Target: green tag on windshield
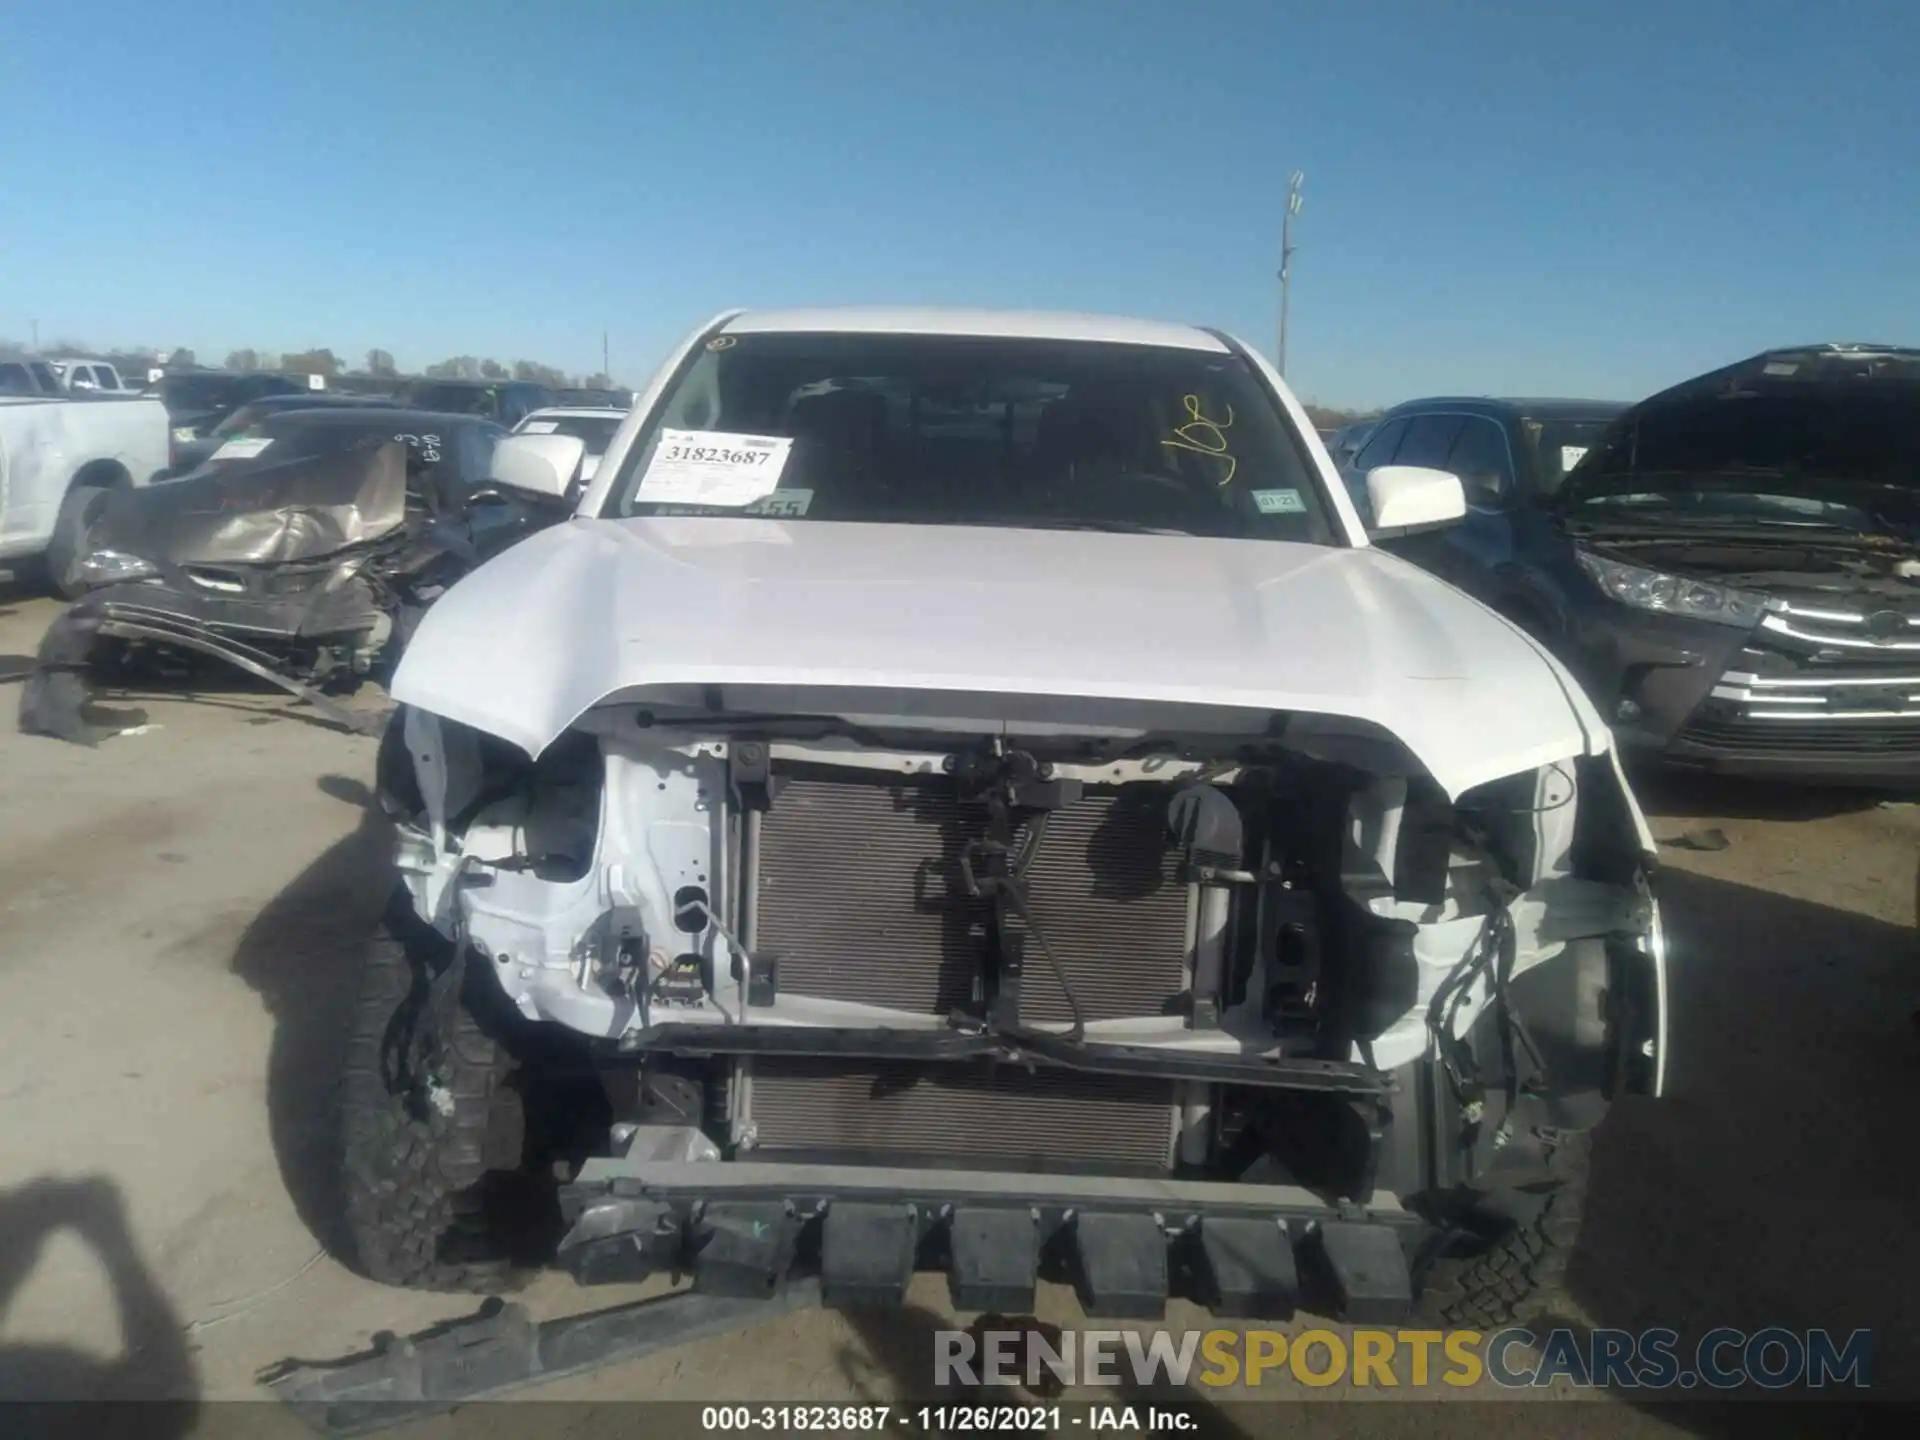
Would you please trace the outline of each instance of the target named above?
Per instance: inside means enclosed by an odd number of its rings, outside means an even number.
[[[1279,489],[1257,490],[1251,492],[1257,511],[1262,514],[1297,514],[1305,512],[1305,505],[1298,489]]]

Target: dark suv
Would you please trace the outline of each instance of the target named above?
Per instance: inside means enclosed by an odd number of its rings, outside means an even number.
[[[1543,630],[1534,566],[1555,532],[1553,498],[1563,478],[1626,406],[1617,402],[1569,399],[1505,399],[1440,397],[1407,402],[1386,411],[1343,475],[1363,517],[1369,517],[1365,480],[1366,472],[1383,465],[1409,465],[1449,471],[1460,477],[1469,509],[1462,522],[1443,530],[1384,543],[1539,634]]]
[[[1730,773],[1912,789],[1920,780],[1920,348],[1827,343],[1768,351],[1671,387],[1628,408],[1594,402],[1423,400],[1392,410],[1348,473],[1349,488],[1364,493],[1366,470],[1387,463],[1435,466],[1459,473],[1471,508],[1456,527],[1384,543],[1512,618],[1558,653],[1612,724],[1623,753],[1655,754],[1668,764]]]
[[[184,450],[207,438],[226,417],[242,405],[267,396],[308,393],[305,386],[284,376],[264,372],[180,371],[166,374],[146,390],[161,400],[169,416],[169,471],[178,470]]]

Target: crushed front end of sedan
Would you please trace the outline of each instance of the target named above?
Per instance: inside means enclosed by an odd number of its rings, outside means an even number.
[[[197,472],[160,485],[112,492],[90,532],[78,572],[87,592],[49,627],[20,701],[21,730],[90,744],[98,737],[85,711],[96,681],[139,676],[149,658],[205,656],[291,692],[335,723],[358,730],[380,722],[331,698],[388,671],[425,606],[478,560],[559,513],[495,489],[491,520],[477,525],[470,498],[481,491],[493,443],[506,432],[486,421],[379,409],[282,412],[231,440]]]
[[[1579,1225],[1588,1134],[1615,1097],[1659,1093],[1666,1061],[1664,951],[1648,880],[1653,847],[1597,718],[1562,669],[1513,625],[1368,543],[1317,441],[1271,367],[1223,335],[1140,322],[916,311],[726,316],[688,342],[659,378],[568,525],[532,539],[460,583],[426,618],[399,671],[378,788],[400,831],[394,913],[367,955],[345,1092],[344,1161],[351,1224],[368,1273],[399,1284],[494,1288],[550,1252],[585,1281],[684,1270],[714,1293],[771,1295],[795,1269],[818,1273],[829,1303],[898,1302],[915,1268],[944,1267],[958,1308],[1029,1311],[1037,1278],[1070,1279],[1090,1315],[1152,1317],[1178,1292],[1231,1316],[1284,1317],[1301,1303],[1388,1321],[1422,1304],[1457,1323],[1485,1323],[1549,1292]],[[1379,517],[1437,524],[1461,508],[1451,477],[1406,470],[1375,477]]]

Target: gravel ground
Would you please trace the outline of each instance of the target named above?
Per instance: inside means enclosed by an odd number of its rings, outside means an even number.
[[[386,1291],[340,1264],[328,1135],[329,1079],[350,978],[339,957],[368,926],[383,891],[384,831],[367,806],[375,743],[318,727],[271,695],[132,698],[146,721],[90,752],[13,733],[15,687],[55,606],[0,593],[0,1107],[0,1397],[159,1395],[206,1401],[257,1398],[256,1371],[287,1356],[327,1358],[471,1309],[471,1300]],[[1608,1326],[1875,1329],[1877,1392],[1920,1399],[1920,1251],[1911,1221],[1916,1169],[1904,1105],[1920,1078],[1920,1037],[1913,1028],[1916,815],[1859,797],[1650,782],[1641,788],[1663,841],[1718,828],[1726,849],[1665,848],[1664,898],[1674,950],[1673,1096],[1618,1108],[1599,1137],[1591,1219],[1573,1277],[1582,1320]],[[923,1276],[907,1312],[881,1321],[806,1313],[540,1392],[544,1398],[848,1400],[924,1393],[944,1287]],[[1555,1433],[1714,1431],[1716,1424],[1672,1406],[1607,1401],[1558,1408]],[[542,1318],[616,1302],[621,1291],[583,1291],[553,1275],[523,1297]],[[1368,1434],[1432,1428],[1428,1409],[1371,1407]],[[277,1428],[273,1412],[204,1406],[175,1431],[245,1414],[249,1431]],[[1345,1405],[1289,1412],[1290,1427],[1346,1428]],[[1052,1290],[1042,1304],[1047,1317],[1074,1324],[1071,1296]],[[461,1434],[487,1433],[488,1418],[467,1411]],[[1363,1399],[1338,1385],[1316,1396]],[[1200,1318],[1176,1306],[1173,1327]]]

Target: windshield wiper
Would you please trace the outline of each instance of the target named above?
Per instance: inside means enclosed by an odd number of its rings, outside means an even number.
[[[967,523],[1002,525],[1020,528],[1091,531],[1109,533],[1194,537],[1200,533],[1189,529],[1148,525],[1143,523],[1116,519],[1052,517],[1010,517],[1003,519],[972,521]]]

